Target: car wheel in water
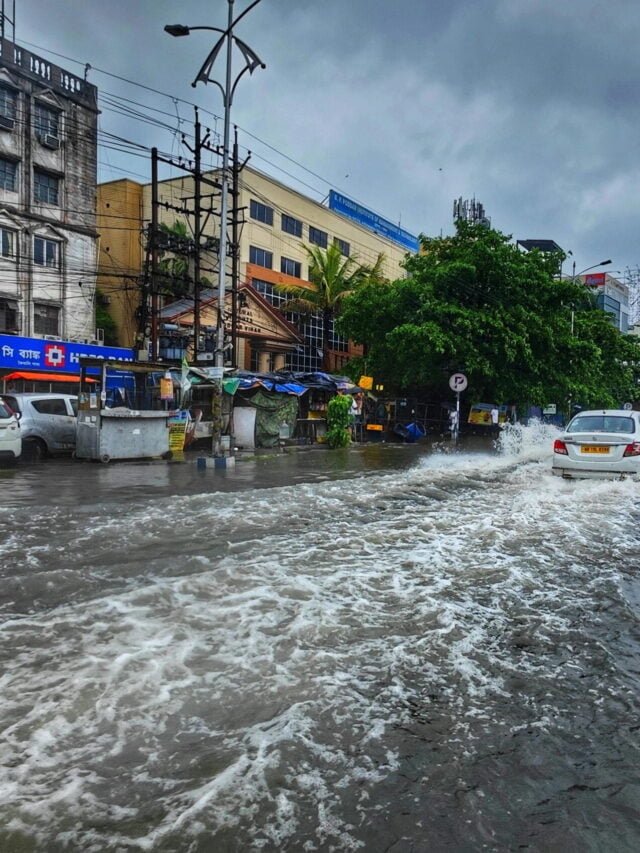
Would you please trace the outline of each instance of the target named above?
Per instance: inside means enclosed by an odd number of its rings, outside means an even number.
[[[47,448],[45,443],[40,439],[34,438],[36,439],[25,439],[23,442],[23,456],[28,461],[41,461],[47,457]]]

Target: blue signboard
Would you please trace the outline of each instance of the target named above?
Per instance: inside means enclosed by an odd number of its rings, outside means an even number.
[[[119,360],[129,362],[135,360],[130,349],[78,343],[67,341],[54,341],[38,338],[29,338],[0,334],[0,369],[26,369],[42,371],[53,371],[80,374],[80,357],[87,357]]]
[[[368,229],[396,243],[413,252],[417,252],[419,248],[419,243],[417,238],[403,229],[360,205],[352,200],[333,190],[329,192],[329,209],[341,214]]]

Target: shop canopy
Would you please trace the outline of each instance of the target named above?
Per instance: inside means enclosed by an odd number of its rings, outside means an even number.
[[[25,371],[15,371],[6,375],[1,378],[5,381],[25,380],[32,381],[74,383],[78,384],[80,380],[80,376],[76,374],[69,374],[50,372],[44,372],[24,370]],[[87,381],[96,382],[92,378]]]

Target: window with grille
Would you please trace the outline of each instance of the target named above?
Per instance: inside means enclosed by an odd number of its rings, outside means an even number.
[[[34,303],[34,331],[36,334],[53,335],[57,336],[59,332],[59,318],[60,310],[58,307],[44,304]]]
[[[317,245],[321,247],[326,249],[328,244],[328,236],[327,232],[325,232],[312,226],[309,226],[309,242]]]
[[[287,275],[299,278],[301,277],[301,263],[299,262],[285,257],[281,257],[281,272]]]
[[[300,238],[302,237],[302,230],[303,222],[286,214],[282,214],[281,221],[281,225],[282,231],[293,235]]]
[[[14,91],[0,86],[0,116],[10,122],[15,122],[16,116],[17,95]]]
[[[36,104],[34,111],[34,129],[38,137],[51,136],[59,139],[59,130],[60,118],[59,113],[51,109],[40,104]]]
[[[0,228],[0,256],[7,258],[11,258],[15,257],[15,232],[4,228]]]
[[[253,199],[250,199],[250,217],[255,220],[269,225],[273,225],[273,208],[268,206]]]
[[[60,244],[55,241],[39,237],[34,237],[34,252],[33,256],[34,264],[41,266],[54,267],[59,267],[60,263]]]
[[[273,253],[266,250],[255,246],[250,246],[250,263],[270,269],[272,269],[273,263]]]
[[[17,163],[14,161],[8,160],[4,158],[0,158],[0,189],[15,192],[17,188]]]
[[[60,180],[57,176],[44,172],[38,170],[34,170],[34,200],[45,204],[54,205],[59,205],[59,190]]]
[[[335,244],[339,249],[343,256],[350,257],[350,245],[348,242],[341,239],[335,236],[334,241]]]

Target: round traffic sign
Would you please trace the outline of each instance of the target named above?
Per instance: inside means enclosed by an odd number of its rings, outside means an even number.
[[[625,402],[623,406],[623,409],[626,410],[632,410],[633,407],[631,402]]]
[[[455,373],[450,377],[449,381],[449,385],[452,390],[457,393],[465,390],[468,385],[468,381],[466,376],[462,373]]]

